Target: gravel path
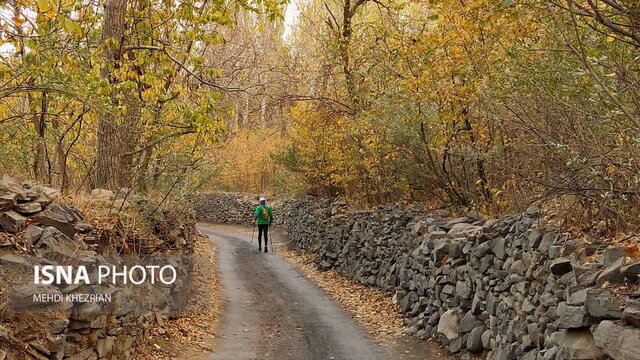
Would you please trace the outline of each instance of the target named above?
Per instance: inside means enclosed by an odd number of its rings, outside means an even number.
[[[223,286],[224,308],[215,354],[210,355],[209,359],[347,359],[351,360],[402,359],[443,359],[438,355],[434,355],[425,342],[401,341],[390,347],[377,346],[362,329],[325,293],[309,280],[301,275],[288,261],[274,253],[258,253],[255,239],[251,244],[251,229],[238,227],[198,224],[199,230],[213,239],[219,252],[219,271]]]

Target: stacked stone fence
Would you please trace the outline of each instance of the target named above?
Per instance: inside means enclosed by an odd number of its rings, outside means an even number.
[[[487,359],[511,360],[592,359],[640,360],[640,288],[638,284],[640,261],[626,257],[624,247],[610,246],[600,239],[574,239],[541,220],[539,209],[531,208],[522,214],[489,221],[475,211],[458,218],[448,218],[446,212],[432,213],[429,223],[424,209],[393,206],[364,211],[353,211],[343,202],[324,199],[300,199],[283,202],[284,219],[291,245],[299,250],[314,253],[319,269],[333,269],[356,282],[379,288],[397,303],[404,317],[408,332],[423,339],[433,338],[464,359],[479,354]]]
[[[0,239],[8,241],[0,245],[0,359],[134,359],[140,357],[139,348],[147,343],[150,336],[162,331],[163,319],[172,318],[182,311],[192,291],[193,247],[196,232],[195,217],[177,218],[165,217],[161,208],[155,214],[160,219],[156,229],[166,235],[157,237],[156,243],[147,242],[144,246],[152,246],[144,252],[142,246],[136,253],[123,255],[122,244],[118,245],[108,232],[101,232],[85,221],[83,214],[76,208],[55,199],[60,196],[57,190],[28,183],[20,183],[3,174],[0,178]],[[98,283],[98,266],[122,267],[135,265],[172,265],[176,272],[176,281],[168,285],[146,281],[140,285],[122,281]],[[91,282],[55,282],[51,284],[36,283],[34,279],[35,266],[56,265],[86,268]],[[142,206],[150,200],[135,195],[125,196],[105,190],[95,190],[92,194],[92,204],[116,211],[133,206]]]
[[[247,194],[227,192],[215,192],[213,193],[203,194],[193,197],[192,202],[198,220],[216,224],[233,224],[251,226],[254,222],[253,213],[258,203],[261,196],[256,194]],[[282,224],[287,211],[283,211],[285,202],[281,200],[272,201],[272,199],[268,197],[268,204],[274,208],[274,220],[276,224]]]

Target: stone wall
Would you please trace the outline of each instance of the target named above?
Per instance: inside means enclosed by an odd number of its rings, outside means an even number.
[[[175,316],[182,308],[191,292],[192,251],[196,233],[194,216],[178,218],[163,213],[162,208],[153,214],[158,220],[152,228],[157,236],[147,242],[131,242],[130,235],[117,234],[117,227],[112,231],[104,231],[89,223],[78,209],[55,199],[59,196],[56,190],[27,183],[21,184],[6,176],[1,176],[0,182],[0,240],[7,241],[0,246],[0,359],[138,359],[138,346],[144,344],[149,335],[158,329],[163,320]],[[97,284],[97,265],[131,266],[135,264],[173,265],[177,272],[177,281],[171,285],[118,283]],[[51,285],[34,284],[34,265],[83,265],[88,269],[92,284],[55,283]],[[92,193],[92,207],[103,207],[109,212],[131,207],[155,208],[148,199],[127,194],[99,190]],[[54,301],[34,301],[35,294],[62,296]],[[104,295],[111,295],[111,301],[95,300]],[[94,300],[87,300],[86,295],[97,295]],[[132,244],[139,246],[132,251]],[[129,211],[124,216],[133,216]]]
[[[223,192],[201,194],[193,198],[192,202],[198,220],[216,224],[236,224],[248,226],[254,224],[253,212],[258,204],[260,196],[253,194],[246,194]],[[284,206],[282,201],[278,200],[273,201],[270,197],[267,204],[274,207],[274,220],[277,225],[283,222],[284,211],[280,211]]]
[[[610,357],[614,359],[640,359],[639,300],[637,277],[640,263],[626,265],[623,249],[596,242],[584,243],[554,232],[552,227],[539,221],[539,210],[533,208],[518,216],[486,221],[475,211],[462,218],[449,219],[436,216],[431,224],[426,223],[427,213],[400,207],[391,207],[362,212],[352,212],[343,204],[302,200],[290,204],[287,219],[290,241],[298,249],[315,252],[319,268],[334,268],[345,276],[358,282],[382,289],[394,298],[404,314],[409,332],[423,338],[433,337],[446,345],[451,352],[467,356],[471,353],[486,353],[486,359],[596,359]],[[597,260],[589,265],[580,265],[591,255]],[[626,283],[623,293],[616,291]],[[595,253],[603,247],[602,257]]]
[[[598,240],[578,240],[554,231],[553,227],[541,221],[538,209],[532,208],[525,213],[496,220],[485,220],[481,214],[472,212],[461,218],[448,218],[446,212],[435,212],[428,221],[425,210],[394,206],[365,211],[351,211],[344,202],[326,200],[300,199],[285,203],[281,206],[291,245],[302,251],[315,253],[319,269],[332,269],[357,282],[379,288],[396,301],[404,315],[408,332],[423,339],[433,338],[464,359],[478,353],[487,359],[509,360],[514,359],[610,359],[623,360],[640,359],[640,313],[639,262],[625,257],[625,248],[610,246]]]

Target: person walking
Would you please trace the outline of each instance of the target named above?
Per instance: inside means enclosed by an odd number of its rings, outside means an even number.
[[[269,226],[273,220],[273,215],[272,208],[266,205],[266,198],[260,198],[259,203],[254,212],[254,219],[257,221],[259,234],[258,233],[258,237],[259,251],[262,251],[262,237],[264,233],[264,252],[267,253],[268,251],[267,242],[268,244],[268,234]]]

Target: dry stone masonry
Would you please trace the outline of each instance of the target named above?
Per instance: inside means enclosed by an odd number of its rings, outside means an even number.
[[[357,282],[381,289],[396,301],[404,315],[408,332],[424,339],[433,338],[464,359],[480,353],[486,359],[509,360],[611,359],[620,360],[640,359],[640,315],[639,260],[626,258],[624,249],[595,240],[577,240],[555,231],[552,226],[541,221],[539,209],[531,208],[524,213],[490,221],[474,211],[461,218],[448,218],[445,211],[429,214],[422,209],[394,206],[365,211],[353,211],[343,202],[324,199],[299,199],[285,202],[279,210],[284,215],[291,245],[302,251],[315,253],[319,269],[332,269]],[[597,260],[589,264],[585,259],[593,257]],[[427,222],[428,214],[434,220]]]
[[[200,195],[191,200],[198,220],[218,224],[237,224],[249,226],[254,224],[253,212],[255,209],[261,196],[254,194],[247,194],[224,192],[219,192]],[[280,199],[273,202],[271,198],[267,198],[269,205],[274,207],[274,220],[276,224],[282,224],[284,213],[281,209],[287,208]]]
[[[117,239],[87,223],[79,210],[55,199],[60,195],[55,189],[35,185],[29,182],[22,184],[5,175],[0,177],[0,240],[5,241],[0,244],[0,359],[67,359],[76,360],[99,359],[137,359],[137,349],[164,319],[175,316],[181,309],[191,292],[192,251],[195,234],[195,220],[194,216],[179,219],[165,215],[161,209],[156,213],[157,221],[154,230],[168,229],[156,241],[138,245],[135,257],[123,250],[109,252],[111,243]],[[124,264],[143,263],[143,258],[149,263],[165,264],[169,262],[176,269],[178,280],[170,286],[121,284],[79,284],[57,283],[50,285],[34,283],[34,265],[61,265],[84,266],[89,269],[89,277],[95,280],[97,266],[120,266]],[[91,201],[97,206],[105,206],[116,211],[134,204],[141,207],[156,208],[148,199],[130,194],[130,191],[114,193],[106,190],[93,190]],[[71,301],[34,301],[34,294],[57,296],[76,295]],[[89,293],[98,297],[111,294],[111,302],[81,300]]]

